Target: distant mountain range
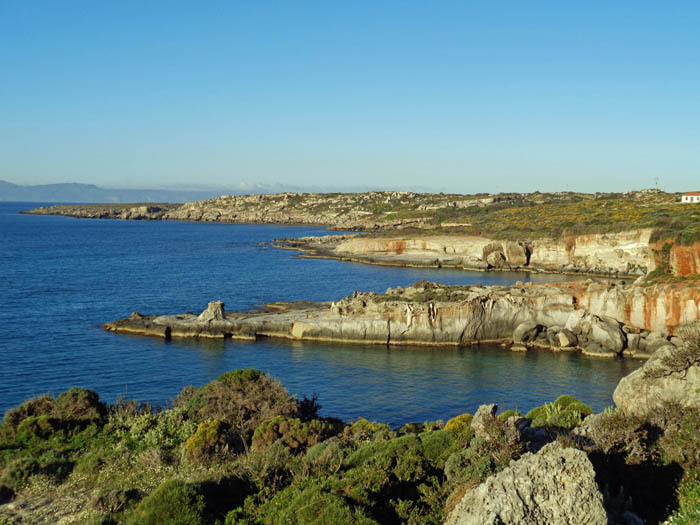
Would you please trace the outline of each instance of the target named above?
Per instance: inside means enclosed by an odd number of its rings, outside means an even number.
[[[202,200],[211,198],[224,194],[234,194],[249,193],[250,191],[239,191],[223,189],[199,190],[136,189],[119,189],[103,188],[92,184],[70,183],[65,183],[41,185],[17,185],[0,179],[0,201],[52,202],[75,203],[113,203],[136,202],[185,202]],[[251,188],[252,191],[260,192],[262,188]]]

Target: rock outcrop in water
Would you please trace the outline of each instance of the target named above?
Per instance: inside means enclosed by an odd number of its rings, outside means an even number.
[[[383,295],[358,292],[335,303],[279,303],[259,312],[225,313],[223,303],[213,301],[202,314],[143,316],[139,314],[105,325],[110,331],[167,337],[199,337],[255,339],[262,336],[304,340],[351,342],[393,345],[467,345],[483,342],[514,343],[513,350],[525,350],[531,346],[547,347],[563,351],[580,350],[589,355],[604,357],[626,356],[647,357],[662,345],[681,345],[682,339],[672,334],[683,322],[697,321],[700,291],[695,288],[623,286],[590,281],[542,285],[490,286],[446,286],[423,281],[407,288],[390,289]]]
[[[521,525],[544,524],[579,525],[607,525],[608,519],[603,504],[603,498],[596,483],[594,469],[585,452],[571,448],[565,448],[555,442],[545,446],[536,454],[527,453],[501,472],[488,478],[485,482],[465,495],[448,517],[445,525],[493,525],[504,524]]]

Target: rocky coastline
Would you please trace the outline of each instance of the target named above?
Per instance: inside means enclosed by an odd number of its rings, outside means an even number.
[[[514,286],[448,286],[422,281],[410,287],[390,289],[384,294],[359,292],[332,303],[275,303],[258,312],[226,312],[222,301],[212,301],[201,314],[158,315],[145,316],[135,312],[128,318],[104,324],[104,329],[115,332],[169,338],[225,338],[252,340],[269,337],[297,340],[394,345],[465,346],[482,343],[500,343],[514,351],[525,351],[531,347],[549,348],[558,351],[579,351],[588,356],[647,358],[659,348],[682,346],[681,327],[699,320],[700,289],[668,285],[645,287],[588,280],[553,284],[518,283]]]
[[[391,266],[450,268],[487,271],[516,270],[626,278],[643,276],[655,272],[680,276],[700,273],[700,229],[691,209],[677,202],[675,196],[661,192],[631,192],[627,194],[579,194],[575,193],[474,195],[423,194],[408,192],[367,192],[354,194],[289,193],[250,195],[225,195],[212,199],[182,204],[118,204],[60,205],[37,208],[21,213],[88,218],[134,220],[156,220],[322,226],[331,230],[352,231],[364,233],[278,240],[273,246],[297,250],[308,256]],[[676,217],[673,228],[668,225],[669,217]]]
[[[379,265],[406,267],[449,268],[476,271],[520,271],[627,278],[637,278],[655,270],[657,266],[653,245],[650,241],[652,229],[644,229],[617,233],[571,236],[560,239],[541,239],[513,241],[495,239],[483,236],[447,234],[426,236],[418,234],[375,237],[370,235],[351,234],[307,237],[291,239],[279,239],[273,245],[279,248],[301,251],[304,257],[325,258]]]

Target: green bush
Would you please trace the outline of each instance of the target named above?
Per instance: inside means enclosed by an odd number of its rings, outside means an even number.
[[[255,521],[266,525],[306,525],[347,524],[368,525],[378,523],[366,515],[363,511],[350,505],[346,499],[330,491],[324,484],[307,480],[292,485],[279,492],[268,502],[260,508],[260,512]],[[240,513],[232,512],[227,516],[226,524],[241,523]]]
[[[198,427],[196,432],[186,441],[185,448],[185,455],[190,462],[207,464],[217,459],[222,459],[228,456],[232,448],[232,434],[230,424],[226,421],[219,419],[206,423],[201,423]]]
[[[390,426],[382,423],[373,422],[361,417],[356,421],[346,426],[343,433],[343,437],[347,440],[358,442],[381,440],[389,439],[397,435],[392,430]]]
[[[147,412],[135,415],[123,421],[122,435],[132,441],[137,442],[148,448],[158,448],[165,451],[174,450],[196,432],[197,424],[188,418],[185,409],[181,407],[176,407],[157,413]]]
[[[36,459],[25,456],[20,456],[11,461],[3,467],[0,478],[0,484],[6,485],[14,489],[21,488],[25,486],[32,475],[41,472],[41,465]]]
[[[466,431],[471,429],[471,423],[473,419],[473,415],[466,413],[455,417],[447,421],[445,425],[445,429],[451,431],[456,434],[461,434]]]
[[[300,419],[281,416],[277,416],[262,423],[255,431],[252,440],[252,450],[263,450],[279,439],[288,447],[296,452],[303,451],[325,439],[333,433],[333,426],[320,420],[314,420],[303,423]]]
[[[682,482],[679,486],[677,491],[678,503],[678,509],[673,513],[668,522],[674,525],[697,525],[700,521],[700,481],[691,481],[687,482]]]
[[[16,439],[20,442],[25,442],[30,441],[33,439],[46,439],[58,429],[58,422],[54,419],[45,414],[38,416],[30,416],[23,419],[16,429]]]
[[[507,462],[501,461],[497,463],[488,444],[481,438],[478,437],[473,439],[468,447],[457,451],[451,454],[446,461],[444,469],[445,475],[452,486],[467,484],[474,484],[482,482],[492,474],[497,472],[506,466]]]
[[[326,440],[309,448],[302,461],[305,475],[326,476],[338,472],[342,466],[345,458],[344,452],[336,441],[332,441]]]
[[[552,403],[547,403],[539,407],[534,408],[527,413],[526,417],[532,420],[532,427],[547,427],[568,430],[572,429],[581,424],[584,418],[593,413],[592,409],[587,405],[569,395],[565,395],[560,397]]]
[[[189,484],[179,480],[168,480],[163,483],[151,494],[140,502],[126,522],[130,525],[159,525],[167,523],[173,525],[205,525],[205,502],[200,487],[196,484]]]
[[[434,470],[425,457],[421,440],[413,433],[389,440],[374,442],[360,448],[348,457],[344,466],[346,470],[338,480],[334,481],[334,485],[339,491],[359,504],[386,507],[386,503],[393,499],[413,499],[417,497],[415,486]]]
[[[293,417],[297,411],[297,403],[280,383],[253,369],[242,369],[222,374],[219,378],[200,388],[190,395],[179,398],[188,417],[197,422],[204,422],[216,419],[225,420],[231,425],[232,430],[244,445],[250,442],[253,432],[262,422],[279,415]]]
[[[107,408],[105,404],[99,401],[98,394],[90,390],[82,388],[71,388],[71,389],[59,395],[56,401],[56,411],[55,415],[60,419],[78,423],[88,423],[102,420],[107,414]]]
[[[512,410],[507,410],[497,415],[500,422],[506,423],[509,418],[514,417],[522,417],[522,414],[516,409],[517,410],[510,409]]]
[[[424,432],[418,436],[422,444],[425,458],[439,469],[443,469],[447,459],[462,443],[455,438],[455,434],[447,429]]]
[[[51,416],[54,412],[56,408],[56,402],[51,396],[44,395],[24,401],[19,407],[9,410],[5,413],[3,425],[0,428],[0,440],[5,442],[13,440],[16,436],[16,432],[17,428],[22,421],[28,417]]]

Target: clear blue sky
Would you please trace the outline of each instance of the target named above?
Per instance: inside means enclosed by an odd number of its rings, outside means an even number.
[[[700,190],[700,2],[604,1],[403,2],[294,2],[60,1],[0,0],[0,178],[17,183],[88,182],[106,186],[281,184],[321,188],[417,188],[468,193],[479,191],[623,190],[653,186],[655,176],[668,191]]]

